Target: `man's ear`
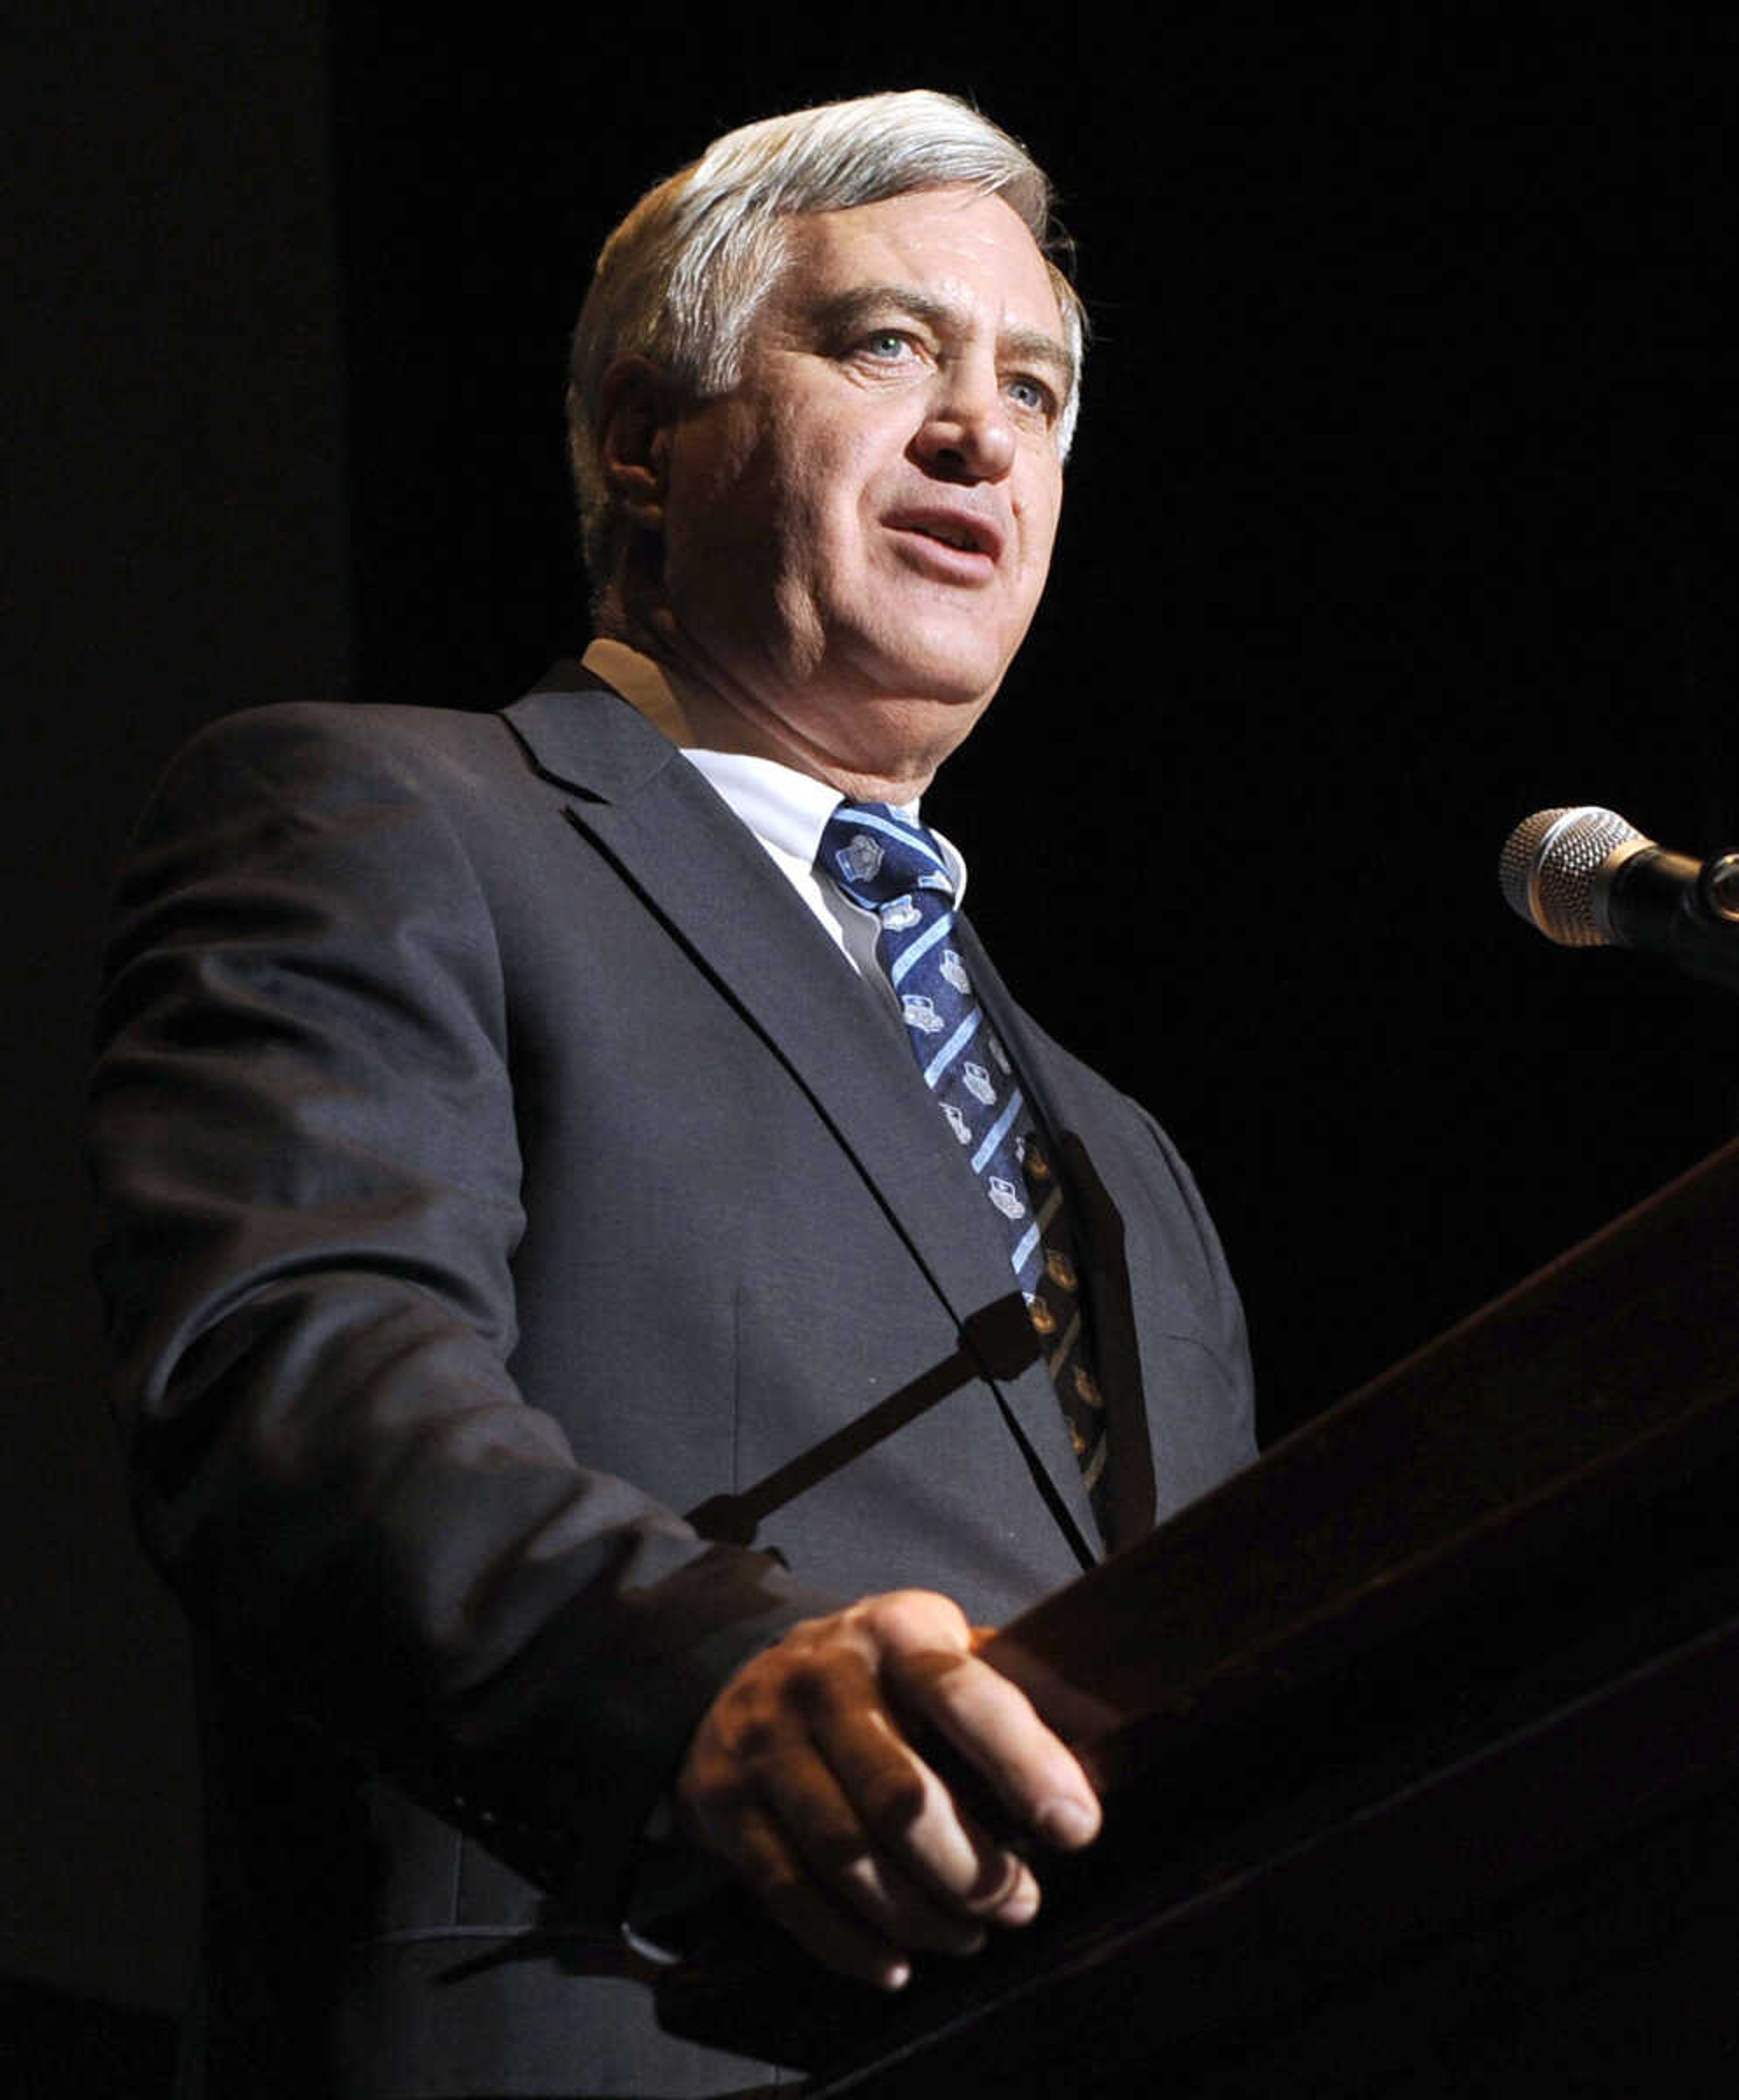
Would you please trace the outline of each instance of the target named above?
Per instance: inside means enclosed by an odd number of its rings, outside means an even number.
[[[620,358],[606,371],[601,391],[597,445],[601,470],[616,513],[641,529],[658,532],[663,528],[674,393],[667,376],[647,360],[636,355]]]

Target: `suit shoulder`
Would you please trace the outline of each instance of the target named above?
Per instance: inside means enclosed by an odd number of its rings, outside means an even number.
[[[352,754],[359,762],[401,763],[461,761],[486,754],[508,755],[515,742],[500,714],[403,704],[296,700],[239,711],[213,720],[187,740],[174,763],[188,758],[258,759],[265,755]]]
[[[216,719],[196,732],[174,756],[159,779],[148,806],[165,812],[224,803],[332,810],[363,801],[403,802],[446,810],[462,823],[466,810],[500,801],[530,771],[522,747],[501,716],[451,709],[351,703],[288,702],[240,712]]]
[[[469,858],[468,841],[509,818],[533,783],[521,748],[501,717],[443,709],[296,701],[239,712],[206,724],[174,755],[147,797],[121,862],[118,891],[125,898],[139,884],[183,880],[192,868],[267,861],[295,840],[359,854],[368,849]]]

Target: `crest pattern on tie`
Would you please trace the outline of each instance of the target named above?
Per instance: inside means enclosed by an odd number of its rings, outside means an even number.
[[[947,1128],[970,1162],[1005,1245],[1059,1396],[1078,1462],[1103,1532],[1108,1537],[1103,1482],[1107,1447],[1105,1415],[1082,1321],[1075,1249],[1062,1191],[1010,1059],[976,995],[964,961],[950,939],[955,924],[954,877],[932,835],[884,805],[843,803],[827,823],[817,864],[843,894],[878,919],[876,955],[901,1006],[909,1043]]]

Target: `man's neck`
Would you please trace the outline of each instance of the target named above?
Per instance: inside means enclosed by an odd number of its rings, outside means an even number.
[[[729,699],[645,646],[644,642],[609,634],[597,639],[585,652],[585,666],[614,686],[680,748],[709,750],[766,759],[822,781],[852,801],[905,806],[917,803],[933,776],[933,768],[901,774],[865,772],[839,763],[782,730],[776,720],[736,706]]]

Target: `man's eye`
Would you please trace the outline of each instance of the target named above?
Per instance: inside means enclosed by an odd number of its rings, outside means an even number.
[[[911,348],[910,340],[902,331],[892,329],[876,330],[865,338],[864,346],[871,355],[879,360],[891,360],[905,355]]]
[[[1026,412],[1050,417],[1056,412],[1056,399],[1051,389],[1043,382],[1028,376],[1015,375],[1007,382],[1007,390],[1018,406]]]

